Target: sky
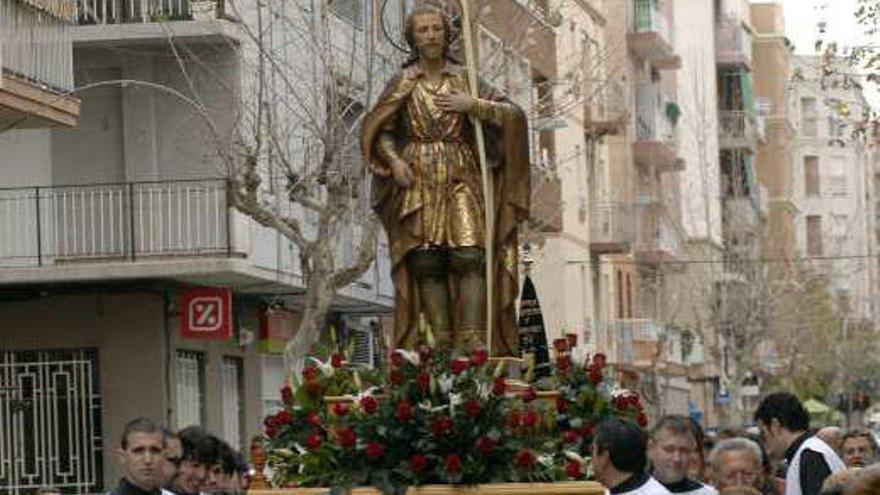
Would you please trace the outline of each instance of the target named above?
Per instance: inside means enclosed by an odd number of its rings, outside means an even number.
[[[818,37],[818,23],[823,20],[827,23],[827,39],[836,40],[841,47],[863,43],[865,38],[862,32],[862,28],[856,23],[854,15],[857,0],[781,0],[784,5],[785,27],[788,37],[795,45],[797,54],[815,54],[814,45]]]

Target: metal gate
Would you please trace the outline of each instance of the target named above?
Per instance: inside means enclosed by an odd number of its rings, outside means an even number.
[[[97,349],[78,349],[74,350],[59,350],[0,352],[0,492],[16,494],[43,486],[53,486],[81,493],[100,491],[102,481],[100,403],[97,361]]]

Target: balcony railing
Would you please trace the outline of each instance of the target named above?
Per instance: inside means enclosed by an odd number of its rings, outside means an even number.
[[[638,83],[636,87],[636,110],[637,140],[642,141],[659,141],[673,147],[676,143],[676,135],[671,120],[667,115],[667,106],[676,104],[674,99],[661,91],[659,85],[654,83]]]
[[[4,75],[10,75],[59,92],[70,92],[73,88],[73,59],[70,29],[66,21],[62,18],[17,0],[0,0],[0,66]],[[65,7],[65,1],[59,0],[54,4],[59,13],[73,10],[69,7]]]
[[[752,61],[752,38],[750,34],[743,24],[740,18],[725,18],[716,25],[716,37],[715,41],[716,57],[719,63],[730,65],[750,65]]]
[[[591,207],[590,243],[594,250],[603,253],[623,252],[629,244],[635,241],[637,229],[636,222],[636,205],[624,203],[595,203]]]
[[[640,216],[639,227],[639,237],[637,241],[636,250],[650,261],[658,262],[667,257],[673,257],[680,253],[681,245],[680,234],[667,217],[650,209],[643,211]]]
[[[751,112],[741,111],[729,111],[723,110],[719,112],[719,134],[720,144],[722,148],[738,149],[745,148],[753,149],[758,145],[758,140],[763,138],[763,117],[755,115]]]
[[[164,182],[133,182],[117,184],[0,189],[0,266],[34,266],[92,260],[135,260],[146,257],[169,256],[228,255],[231,249],[226,181],[222,179]]]
[[[204,16],[211,18],[216,16],[217,3],[213,0],[77,0],[78,8],[78,20],[80,24],[108,24],[143,23],[188,20]]]

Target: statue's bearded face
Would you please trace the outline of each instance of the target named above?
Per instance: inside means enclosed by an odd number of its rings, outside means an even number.
[[[412,20],[412,34],[415,47],[418,52],[419,56],[429,60],[442,58],[445,50],[446,39],[445,24],[441,14],[428,13],[415,15]]]

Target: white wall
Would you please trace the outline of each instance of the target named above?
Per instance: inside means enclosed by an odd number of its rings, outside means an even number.
[[[682,66],[676,73],[678,102],[682,113],[678,126],[678,155],[685,160],[685,170],[679,173],[681,184],[680,202],[682,222],[687,238],[691,240],[707,240],[720,246],[722,242],[721,221],[719,153],[718,141],[716,72],[715,59],[713,2],[702,0],[675,0],[675,37],[676,51],[681,58]]]

